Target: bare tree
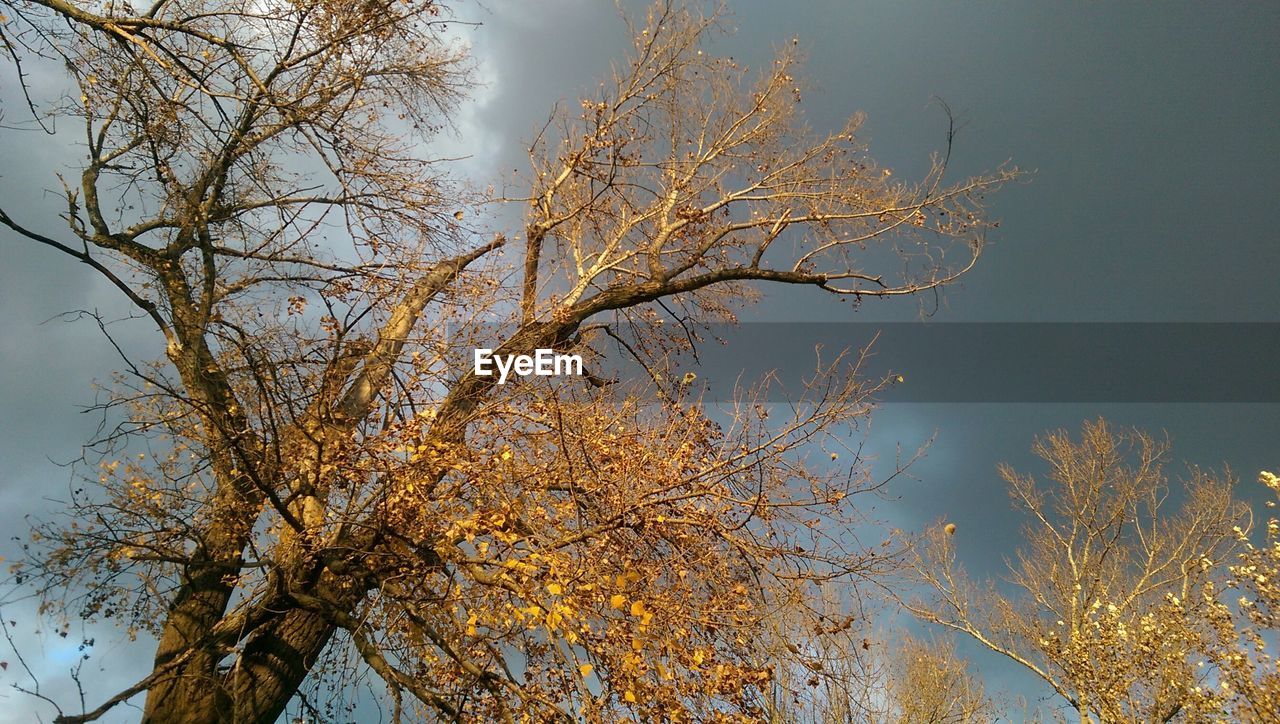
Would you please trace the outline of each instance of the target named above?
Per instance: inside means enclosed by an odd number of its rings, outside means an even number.
[[[948,639],[921,639],[903,630],[889,634],[875,632],[862,613],[854,615],[827,615],[825,626],[775,626],[772,646],[776,672],[766,701],[767,721],[777,724],[852,724],[856,722],[957,724],[992,721],[998,710],[979,679],[972,674],[969,662],[956,655],[954,643]]]
[[[890,720],[904,723],[961,724],[990,721],[995,718],[996,707],[986,694],[983,684],[970,673],[968,663],[956,655],[954,643],[948,640],[924,641],[905,634],[896,645],[890,684],[892,707]]]
[[[915,567],[932,594],[927,600],[907,604],[918,617],[964,634],[1037,676],[1079,714],[1079,721],[1147,721],[1196,720],[1222,711],[1223,702],[1210,683],[1211,668],[1202,665],[1215,571],[1229,559],[1246,512],[1232,497],[1232,480],[1195,469],[1179,484],[1170,483],[1163,469],[1169,446],[1137,431],[1114,431],[1102,420],[1085,424],[1078,442],[1061,430],[1039,439],[1033,448],[1049,468],[1044,482],[1001,466],[1015,507],[1027,516],[1022,544],[1010,562],[1006,586],[974,584],[966,578],[955,557],[964,537],[938,527],[922,545]]]
[[[465,60],[444,29],[450,12],[432,0],[338,2],[306,0],[159,0],[141,12],[122,2],[81,6],[58,0],[9,1],[3,43],[17,72],[42,61],[64,68],[75,91],[45,107],[29,87],[38,117],[82,122],[87,158],[63,183],[65,233],[44,235],[12,209],[0,209],[0,224],[100,272],[165,336],[167,358],[150,364],[122,349],[127,369],[107,408],[125,420],[102,437],[94,488],[73,492],[66,519],[44,523],[26,568],[52,615],[116,619],[159,640],[152,673],[100,706],[60,721],[89,721],[144,692],[146,722],[274,722],[292,699],[321,712],[325,676],[349,682],[353,655],[385,685],[392,714],[466,720],[638,716],[676,721],[751,715],[771,672],[759,666],[754,636],[768,616],[825,582],[877,575],[888,557],[822,531],[858,519],[852,495],[874,485],[856,459],[838,475],[803,454],[867,414],[875,385],[837,374],[850,360],[823,361],[808,396],[781,420],[749,401],[718,423],[685,390],[664,389],[656,406],[642,385],[606,385],[591,377],[503,385],[456,364],[471,345],[517,355],[543,348],[584,352],[624,324],[638,333],[629,349],[657,370],[679,340],[655,322],[668,309],[686,326],[725,318],[760,283],[798,284],[854,298],[909,295],[950,283],[977,259],[985,227],[980,198],[1013,171],[944,185],[945,155],[919,184],[900,183],[869,160],[855,141],[856,121],[828,136],[803,126],[793,47],[755,77],[704,44],[719,19],[661,1],[635,26],[632,53],[578,112],[556,115],[533,144],[524,229],[480,239],[453,219],[469,202],[419,150],[467,85]],[[902,254],[902,264],[866,250],[874,243]]]

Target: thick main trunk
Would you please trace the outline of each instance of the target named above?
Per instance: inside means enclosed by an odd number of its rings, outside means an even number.
[[[216,672],[210,673],[217,663],[206,654],[200,654],[174,670],[172,678],[167,678],[150,689],[147,696],[142,721],[146,724],[159,724],[170,722],[177,724],[218,724],[229,721],[230,703]]]
[[[301,609],[293,609],[282,614],[246,643],[231,673],[219,673],[211,654],[202,651],[186,659],[167,677],[149,690],[142,721],[147,724],[270,724],[276,721],[309,673],[311,667],[332,637],[335,627],[323,616]]]
[[[143,722],[179,722],[185,724],[214,724],[225,720],[229,708],[229,698],[217,671],[218,655],[206,638],[212,623],[222,617],[231,591],[216,572],[208,569],[203,576],[185,586],[184,596],[171,607],[157,649],[154,666],[167,672],[148,689],[144,710]]]
[[[240,662],[232,673],[229,685],[234,709],[230,721],[240,724],[269,724],[275,722],[308,674],[312,666],[332,637],[336,627],[326,618],[306,610],[297,609],[287,612],[265,632],[252,638],[240,657]]]
[[[243,621],[233,623],[224,617],[230,590],[221,576],[205,582],[209,591],[202,609],[192,597],[178,601],[171,610],[155,663],[159,667],[170,661],[178,662],[172,672],[150,687],[142,720],[147,724],[274,724],[300,687],[337,629],[331,612],[346,614],[356,609],[368,588],[363,578],[366,569],[356,568],[356,576],[341,576],[327,569],[307,574],[311,564],[304,558],[281,562],[297,574],[294,586],[282,586],[291,591],[258,603]],[[239,638],[239,649],[220,671],[219,664],[230,641],[211,641],[208,633],[220,626],[228,630],[229,638]],[[194,579],[186,589],[199,592],[203,590]],[[189,620],[191,635],[183,635]]]

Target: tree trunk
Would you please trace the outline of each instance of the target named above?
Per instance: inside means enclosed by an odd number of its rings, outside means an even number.
[[[282,614],[272,623],[248,640],[231,673],[219,674],[211,650],[201,649],[161,682],[152,687],[147,698],[142,721],[147,724],[271,724],[276,721],[308,674],[311,667],[332,637],[335,627],[323,616],[297,608]]]
[[[228,719],[229,698],[217,671],[218,655],[205,639],[212,626],[223,615],[230,591],[213,569],[188,585],[188,595],[176,601],[170,610],[158,646],[154,664],[156,671],[171,666],[174,661],[185,656],[184,660],[149,688],[145,704],[143,722],[178,722],[185,724],[214,724]]]
[[[232,721],[238,724],[273,724],[307,676],[312,666],[332,637],[335,627],[326,617],[301,609],[296,609],[286,613],[266,631],[253,637],[246,646],[231,677],[229,686],[234,702]]]

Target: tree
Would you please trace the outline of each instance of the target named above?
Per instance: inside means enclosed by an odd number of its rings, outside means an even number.
[[[921,618],[962,633],[1033,673],[1077,712],[1080,721],[1145,721],[1196,720],[1222,712],[1224,700],[1212,685],[1213,669],[1203,665],[1215,598],[1213,577],[1231,557],[1246,511],[1232,498],[1232,479],[1195,469],[1179,484],[1170,483],[1163,469],[1169,446],[1140,431],[1114,431],[1100,420],[1085,424],[1078,442],[1062,430],[1038,439],[1033,449],[1049,466],[1044,483],[1004,466],[1000,469],[1016,508],[1027,516],[1022,545],[1008,565],[1008,589],[971,584],[956,561],[958,537],[936,528],[922,545],[914,566],[931,593],[928,599],[907,604]]]
[[[1220,594],[1214,587],[1207,587],[1204,593],[1208,619],[1213,627],[1207,654],[1218,672],[1219,695],[1226,699],[1226,709],[1236,721],[1260,722],[1280,720],[1280,680],[1275,655],[1268,652],[1268,638],[1272,641],[1280,627],[1280,521],[1273,514],[1267,517],[1263,545],[1254,545],[1245,529],[1236,530],[1241,550],[1227,568],[1228,577]],[[1258,478],[1275,496],[1280,496],[1280,477],[1263,470]],[[1266,507],[1275,508],[1276,500],[1267,500]]]
[[[307,711],[321,707],[324,676],[349,671],[348,652],[382,680],[395,719],[410,713],[468,720],[638,716],[683,720],[750,715],[771,671],[758,665],[753,637],[774,609],[797,605],[821,582],[875,575],[887,557],[822,530],[857,518],[853,494],[874,486],[855,459],[842,474],[807,458],[867,413],[876,384],[840,374],[848,360],[825,360],[807,396],[783,420],[748,402],[716,419],[686,391],[648,382],[610,384],[594,376],[504,384],[455,363],[479,345],[507,356],[545,348],[600,357],[615,337],[652,370],[663,369],[697,324],[724,319],[763,283],[796,284],[858,299],[916,294],[948,284],[973,265],[982,247],[982,194],[1014,175],[1007,170],[945,186],[945,155],[919,184],[896,182],[855,141],[856,119],[832,135],[814,135],[801,122],[796,48],[788,47],[753,80],[733,60],[712,56],[705,41],[721,19],[659,1],[636,26],[628,60],[575,111],[557,113],[533,142],[523,229],[487,236],[454,220],[475,205],[421,149],[469,83],[465,60],[445,27],[450,12],[435,1],[159,0],[142,13],[121,2],[84,7],[57,0],[13,2],[3,41],[19,77],[34,62],[62,68],[75,90],[47,106],[26,82],[33,114],[83,123],[87,157],[63,186],[65,233],[49,235],[3,208],[0,222],[24,239],[51,247],[102,274],[165,337],[165,359],[146,363],[124,348],[125,370],[105,411],[120,422],[97,442],[101,469],[70,497],[66,519],[44,522],[22,574],[35,583],[51,615],[114,619],[158,639],[153,672],[99,707],[60,721],[88,721],[145,692],[145,722],[274,722],[294,696]],[[880,256],[863,254],[875,242],[904,255],[901,275]]]
[[[950,640],[924,641],[904,634],[897,650],[890,680],[890,689],[892,702],[891,721],[935,724],[964,724],[993,720],[996,711],[992,702],[987,696],[983,684],[969,672],[967,663],[956,655],[954,644]]]
[[[860,616],[845,615],[833,626],[822,630],[785,628],[776,632],[777,643],[773,645],[776,673],[765,719],[774,724],[851,724],[855,722],[929,724],[958,724],[991,721],[998,711],[981,682],[971,673],[969,663],[956,654],[954,643],[948,639],[921,639],[903,630],[891,635],[877,635],[858,623]]]

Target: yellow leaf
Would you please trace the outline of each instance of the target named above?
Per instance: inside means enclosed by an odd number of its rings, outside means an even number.
[[[630,607],[630,614],[633,616],[642,616],[645,612],[645,607],[643,601],[633,601]]]
[[[626,597],[621,594],[616,594],[611,597],[610,602],[611,606],[615,609],[623,609],[626,602]]]
[[[560,584],[556,583],[551,583],[546,586],[549,593],[553,595],[561,595],[563,592],[563,588]]]
[[[584,678],[589,677],[592,673],[594,668],[592,664],[587,663],[579,666],[580,675]]]
[[[624,698],[627,702],[632,703],[637,703],[637,698],[633,691],[627,690],[624,694]]]

